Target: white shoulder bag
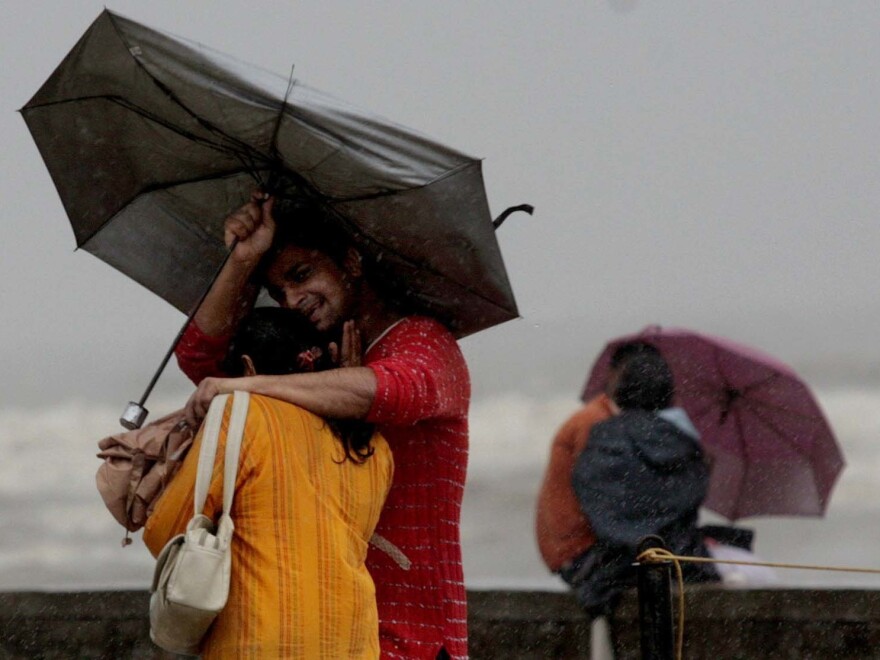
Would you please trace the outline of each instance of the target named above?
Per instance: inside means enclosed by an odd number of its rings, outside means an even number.
[[[247,415],[249,396],[247,392],[235,392],[225,447],[222,514],[217,525],[202,513],[211,481],[223,415],[229,395],[218,395],[212,401],[205,421],[195,486],[194,514],[185,532],[170,539],[158,556],[151,589],[150,610],[150,635],[155,644],[174,653],[195,655],[205,633],[227,602],[231,569],[231,543],[234,527],[230,514],[234,494],[241,440]]]

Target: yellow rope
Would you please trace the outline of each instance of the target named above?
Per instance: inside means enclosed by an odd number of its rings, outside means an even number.
[[[682,660],[683,654],[684,627],[685,617],[684,584],[680,562],[685,561],[696,563],[719,563],[791,569],[817,570],[876,574],[880,574],[880,569],[799,564],[791,563],[749,561],[741,560],[726,560],[711,558],[676,555],[662,548],[650,548],[637,556],[636,561],[644,563],[660,563],[666,561],[672,561],[675,567],[679,589],[678,600],[678,628],[676,636],[676,660]]]
[[[849,572],[875,574],[880,574],[880,569],[816,565],[772,562],[764,562],[737,560],[727,560],[711,558],[675,555],[659,548],[651,548],[638,556],[636,561],[659,562],[672,560],[699,563],[720,563],[742,565],[760,566],[776,568]]]

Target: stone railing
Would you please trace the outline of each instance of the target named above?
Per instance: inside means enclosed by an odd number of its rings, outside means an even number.
[[[726,590],[715,588],[689,588],[686,593],[686,658],[719,660],[738,658],[880,658],[880,592],[851,590]],[[104,658],[171,658],[150,644],[146,617],[148,594],[138,591],[69,593],[0,593],[0,659]],[[568,594],[519,591],[470,591],[469,596],[470,643],[472,658],[589,658],[590,623]],[[636,596],[628,593],[617,610],[611,629],[619,658],[640,658]]]
[[[786,659],[831,659],[880,658],[880,591],[850,590],[766,589],[759,590],[745,589],[732,590],[715,587],[689,587],[685,593],[685,638],[684,657],[689,660],[704,658],[713,660],[775,658]],[[617,609],[610,629],[618,659],[640,658],[639,645],[638,602],[635,594],[628,594]]]

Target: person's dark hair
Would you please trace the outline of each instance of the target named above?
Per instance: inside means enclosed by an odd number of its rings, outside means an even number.
[[[341,266],[349,248],[353,246],[353,242],[333,219],[328,211],[315,202],[306,199],[278,197],[272,210],[276,225],[272,246],[266,256],[267,264],[285,247],[291,245],[324,253]]]
[[[242,320],[233,338],[221,367],[224,372],[233,377],[244,375],[243,355],[250,357],[258,374],[269,375],[279,375],[320,371],[334,367],[326,340],[304,319],[294,311],[275,307],[258,307]],[[370,442],[374,432],[374,426],[360,420],[327,419],[327,424],[343,444],[346,458],[358,463],[363,462],[374,453]]]
[[[612,399],[622,410],[633,409],[656,411],[670,407],[674,398],[674,383],[671,369],[656,349],[652,351],[638,351],[630,355],[620,366]]]
[[[257,307],[243,319],[232,339],[221,367],[223,371],[233,377],[241,376],[244,372],[243,355],[250,357],[258,374],[275,375],[325,370],[333,366],[325,341],[307,321],[293,311],[275,307]]]
[[[649,343],[641,340],[635,340],[617,346],[610,356],[609,369],[604,389],[605,394],[613,399],[623,365],[635,356],[646,354],[658,355],[659,352],[656,347]]]
[[[634,356],[645,353],[659,355],[658,349],[653,345],[647,342],[637,340],[623,344],[615,349],[610,358],[610,365],[612,369],[617,369]]]

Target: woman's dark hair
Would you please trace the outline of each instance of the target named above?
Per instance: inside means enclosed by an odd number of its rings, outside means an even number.
[[[244,375],[243,355],[250,357],[258,374],[275,375],[321,371],[334,367],[326,340],[307,321],[294,311],[275,307],[258,307],[242,320],[233,338],[221,367],[226,374],[233,377]],[[363,462],[374,453],[370,442],[374,432],[374,426],[360,420],[327,419],[326,423],[343,444],[346,458],[358,463]]]
[[[329,369],[333,366],[326,343],[307,321],[294,311],[275,307],[257,307],[243,319],[231,341],[221,369],[232,377],[243,376],[244,366],[241,358],[246,355],[251,359],[258,374],[279,375]],[[312,350],[311,357],[303,354]],[[312,351],[315,347],[321,351]]]
[[[670,367],[655,348],[653,351],[636,351],[621,363],[612,398],[621,409],[639,409],[649,411],[657,411],[670,407],[674,398],[674,382]]]

